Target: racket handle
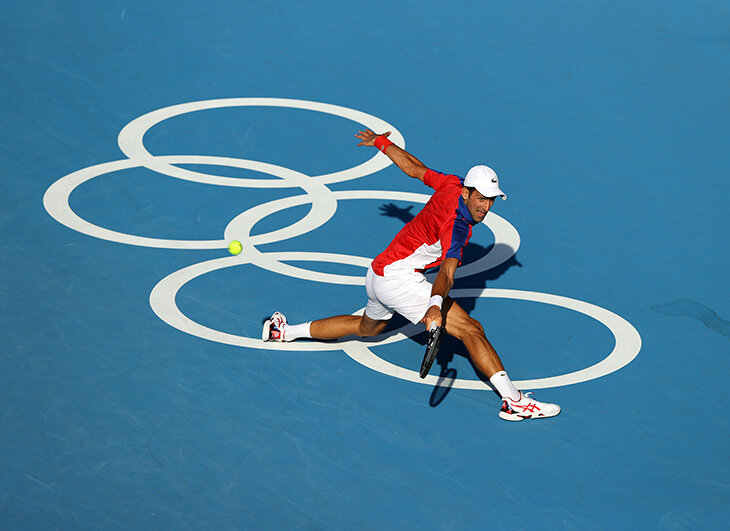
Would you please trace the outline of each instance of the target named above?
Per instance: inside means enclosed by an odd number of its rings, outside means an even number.
[[[430,332],[435,330],[439,327],[438,326],[435,321],[431,323],[429,330]]]

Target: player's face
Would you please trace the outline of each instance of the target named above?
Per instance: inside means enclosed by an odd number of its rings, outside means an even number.
[[[468,210],[472,217],[477,223],[482,221],[494,203],[496,197],[487,197],[481,194],[478,190],[474,190],[470,193],[465,189],[463,195],[469,194],[464,199]]]

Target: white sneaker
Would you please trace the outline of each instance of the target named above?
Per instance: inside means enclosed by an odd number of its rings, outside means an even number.
[[[266,342],[270,341],[279,342],[285,342],[285,333],[287,322],[286,317],[281,313],[277,311],[267,320],[264,323],[262,331],[262,340]]]
[[[521,421],[525,419],[554,417],[559,414],[561,410],[560,406],[556,404],[546,403],[540,402],[528,397],[533,393],[524,393],[520,391],[520,399],[516,401],[507,398],[503,398],[503,404],[498,417],[508,421]]]

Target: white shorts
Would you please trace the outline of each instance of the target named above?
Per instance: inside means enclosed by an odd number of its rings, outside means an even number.
[[[426,313],[431,295],[432,285],[423,274],[413,271],[386,272],[385,276],[378,276],[369,266],[366,278],[366,290],[368,298],[365,314],[370,318],[376,320],[389,320],[395,311],[417,325]]]

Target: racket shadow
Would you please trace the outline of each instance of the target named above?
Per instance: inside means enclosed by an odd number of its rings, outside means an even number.
[[[432,390],[429,400],[430,407],[438,407],[445,399],[453,387],[453,383],[459,374],[456,367],[450,366],[457,356],[466,359],[471,367],[471,373],[477,378],[486,384],[499,397],[498,393],[493,387],[486,376],[481,373],[474,364],[464,344],[459,340],[445,333],[432,368],[429,374],[436,374],[435,367],[438,366],[438,379]],[[396,330],[404,325],[408,324],[408,320],[396,313],[386,328],[385,332]],[[425,329],[421,332],[408,338],[413,342],[424,348],[428,341],[429,334]],[[459,299],[459,304],[462,305],[470,300],[474,303],[474,299]],[[472,378],[472,375],[467,375],[466,378]],[[360,339],[367,342],[367,338]]]
[[[492,389],[493,392],[497,393],[486,376],[481,373],[473,363],[469,354],[462,342],[451,336],[445,335],[435,361],[435,365],[439,365],[439,371],[438,380],[432,391],[429,400],[430,407],[438,407],[443,401],[449,393],[453,386],[454,381],[458,375],[457,368],[449,366],[457,356],[465,358],[471,366],[474,375]]]

